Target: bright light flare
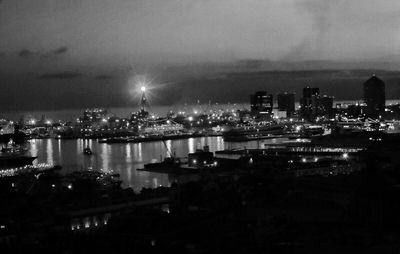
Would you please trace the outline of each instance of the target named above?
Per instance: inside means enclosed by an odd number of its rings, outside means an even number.
[[[144,92],[146,91],[146,87],[145,86],[141,86],[141,91]]]

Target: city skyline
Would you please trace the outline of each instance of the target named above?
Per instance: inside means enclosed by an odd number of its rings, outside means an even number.
[[[400,251],[400,156],[400,0],[20,0],[0,0],[0,203],[0,253],[161,253],[170,251],[182,253],[395,253]]]

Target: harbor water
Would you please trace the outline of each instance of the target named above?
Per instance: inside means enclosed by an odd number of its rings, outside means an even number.
[[[135,192],[139,192],[143,188],[153,188],[161,186],[169,186],[175,179],[172,175],[140,171],[136,169],[143,168],[143,164],[161,161],[170,151],[175,153],[177,157],[187,157],[188,153],[194,152],[198,148],[208,145],[212,152],[226,149],[243,148],[255,148],[266,143],[279,143],[283,139],[272,139],[260,141],[240,142],[224,142],[223,137],[203,137],[178,140],[156,141],[157,142],[111,144],[99,143],[95,140],[78,139],[74,140],[38,139],[30,140],[27,146],[29,153],[34,156],[38,156],[34,163],[45,163],[62,166],[62,173],[85,170],[108,171],[112,171],[119,174],[123,187],[131,187]],[[86,155],[83,150],[89,146],[93,153],[92,155]]]

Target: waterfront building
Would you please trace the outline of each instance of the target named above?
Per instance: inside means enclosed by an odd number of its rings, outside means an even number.
[[[188,165],[191,167],[201,168],[208,167],[216,167],[218,164],[215,158],[213,153],[209,151],[209,147],[205,145],[204,149],[198,149],[193,153],[189,153],[188,156]]]
[[[105,109],[99,108],[96,108],[92,109],[87,109],[84,111],[83,118],[82,117],[83,122],[98,122],[103,120],[101,119],[105,119],[107,115],[107,111]]]
[[[171,133],[176,133],[183,132],[185,129],[183,125],[182,124],[170,123],[162,123],[164,124],[159,124],[151,126],[145,127],[143,133],[150,134],[159,134],[163,135]]]
[[[15,128],[13,122],[7,121],[9,120],[1,119],[0,120],[0,135],[4,135],[8,134],[10,135],[14,133],[15,132]]]
[[[356,103],[358,104],[354,104],[348,105],[347,112],[347,116],[350,118],[360,118],[365,116],[366,106],[367,105],[360,103]]]
[[[380,118],[383,114],[385,111],[385,83],[379,78],[374,75],[366,81],[363,85],[364,91],[364,101],[367,105],[366,109],[366,113],[367,117],[376,118]]]
[[[400,119],[400,104],[395,104],[393,105],[388,105],[385,111],[385,115],[386,119]]]
[[[295,111],[295,93],[287,92],[282,93],[278,94],[277,99],[278,103],[278,107],[279,111],[286,111],[286,117],[291,117],[294,115]]]

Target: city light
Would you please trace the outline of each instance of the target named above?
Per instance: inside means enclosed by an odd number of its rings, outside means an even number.
[[[136,99],[140,99],[143,93],[146,93],[146,99],[149,95],[151,98],[151,92],[154,88],[153,81],[150,79],[145,75],[142,75],[138,74],[140,75],[135,75],[128,81],[129,83],[129,94],[133,97],[134,101]]]

